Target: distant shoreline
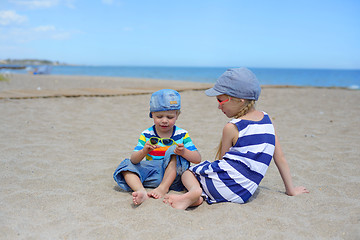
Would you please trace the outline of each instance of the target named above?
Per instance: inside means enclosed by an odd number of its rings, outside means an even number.
[[[216,79],[228,68],[222,67],[168,67],[114,66],[89,66],[59,65],[48,65],[51,69],[47,74],[55,75],[74,76],[87,76],[110,77],[140,78],[195,82],[206,83],[215,83]],[[250,68],[256,75],[262,85],[298,86],[323,87],[335,87],[355,89],[360,89],[360,70],[335,70],[313,69],[298,69]],[[33,65],[25,67],[27,69],[0,69],[2,74],[16,74],[21,73],[26,74],[30,68],[37,68],[38,66]],[[42,67],[47,67],[43,65]]]

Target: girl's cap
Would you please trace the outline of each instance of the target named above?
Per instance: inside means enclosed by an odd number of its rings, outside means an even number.
[[[229,69],[222,74],[217,80],[213,88],[206,90],[205,93],[208,96],[216,96],[224,94],[241,99],[245,99],[258,100],[259,96],[261,92],[261,88],[259,82],[256,77],[255,74],[245,67],[235,68]]]
[[[175,110],[180,110],[181,104],[181,99],[180,95],[177,91],[170,89],[163,89],[153,93],[150,100],[150,111],[149,115],[151,119],[152,117],[151,111],[152,112],[166,111]]]

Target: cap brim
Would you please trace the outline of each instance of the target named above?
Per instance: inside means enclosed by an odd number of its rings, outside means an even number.
[[[225,93],[222,93],[218,91],[213,88],[209,88],[211,89],[206,90],[205,93],[207,96],[212,96],[210,97],[215,96],[216,96],[224,94]]]

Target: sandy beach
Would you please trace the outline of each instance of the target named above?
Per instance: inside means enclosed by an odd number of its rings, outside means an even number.
[[[182,112],[176,124],[187,130],[202,156],[202,160],[213,160],[223,126],[229,120],[217,108],[217,100],[206,96],[202,90],[212,85],[190,82],[98,77],[13,75],[9,82],[0,81],[0,233],[0,239],[208,239],[360,239],[360,91],[336,88],[326,88],[264,87],[256,108],[268,113],[272,118],[292,173],[294,184],[306,186],[311,192],[295,197],[285,196],[283,183],[273,161],[255,194],[248,203],[242,205],[227,203],[209,205],[205,203],[198,207],[185,211],[173,209],[159,200],[151,199],[137,207],[133,206],[131,193],[122,191],[117,185],[112,176],[117,165],[131,154],[141,132],[154,123],[148,116],[150,93],[161,88],[171,88],[179,90],[182,98]]]

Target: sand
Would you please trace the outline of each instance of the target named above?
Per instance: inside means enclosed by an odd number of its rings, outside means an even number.
[[[261,239],[360,239],[360,133],[360,92],[355,90],[320,88],[284,88],[264,87],[256,108],[265,111],[272,117],[292,173],[294,184],[306,186],[311,193],[293,197],[285,195],[282,180],[273,162],[255,194],[247,204],[224,203],[209,205],[205,203],[198,207],[185,211],[173,209],[159,200],[151,199],[137,207],[133,206],[131,193],[122,191],[114,181],[112,175],[119,162],[130,156],[141,131],[151,126],[153,122],[148,116],[150,92],[160,87],[186,90],[181,92],[182,100],[182,112],[176,124],[188,131],[204,160],[213,160],[223,126],[228,120],[217,108],[216,100],[208,97],[201,91],[188,89],[200,89],[207,86],[189,82],[93,77],[16,75],[8,82],[0,82],[0,128],[0,239]],[[37,95],[33,98],[13,98],[4,96],[10,92],[35,91],[72,92],[80,89],[104,89],[119,90],[117,94],[110,97],[91,97],[83,95],[77,97],[45,96]],[[135,95],[121,94],[122,90],[132,88]]]

